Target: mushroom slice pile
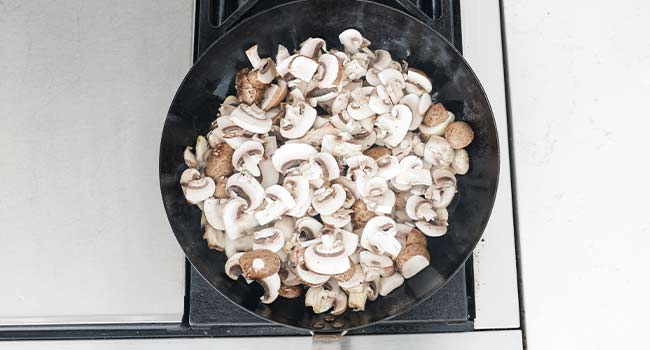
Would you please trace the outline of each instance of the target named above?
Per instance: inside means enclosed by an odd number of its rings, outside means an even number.
[[[247,283],[257,282],[264,290],[260,303],[273,303],[278,297],[293,299],[304,295],[305,305],[315,312],[334,315],[365,310],[367,303],[389,294],[428,266],[430,259],[428,244],[447,234],[453,234],[453,211],[448,209],[463,186],[462,175],[472,172],[470,154],[475,135],[467,118],[438,99],[437,86],[424,71],[396,61],[390,51],[370,48],[370,41],[355,28],[342,31],[335,46],[318,37],[310,37],[293,49],[278,44],[276,55],[261,58],[256,44],[244,51],[250,65],[238,71],[234,79],[236,94],[224,97],[208,133],[197,137],[181,154],[187,168],[180,173],[179,183],[187,203],[200,208],[203,237],[209,248],[226,254],[225,274],[234,281],[243,276]]]

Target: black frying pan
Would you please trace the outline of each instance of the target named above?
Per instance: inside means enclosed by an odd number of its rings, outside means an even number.
[[[413,17],[386,6],[370,2],[346,0],[300,1],[276,7],[245,20],[215,42],[190,70],[172,102],[162,134],[159,165],[161,190],[167,215],[173,230],[189,261],[213,287],[235,304],[266,319],[289,326],[320,332],[338,332],[367,325],[398,315],[431,296],[461,268],[480,238],[490,215],[496,193],[499,170],[499,149],[494,119],[487,99],[478,80],[459,52],[438,33]],[[202,237],[199,208],[187,204],[179,185],[180,173],[186,168],[182,155],[184,148],[193,144],[198,134],[206,134],[221,102],[227,95],[235,93],[234,80],[236,72],[249,64],[244,51],[254,43],[258,44],[260,55],[274,57],[277,45],[281,43],[291,49],[308,37],[323,37],[329,45],[338,46],[338,34],[346,28],[356,28],[372,41],[371,48],[388,49],[396,60],[406,59],[410,65],[426,72],[432,79],[439,100],[458,117],[469,123],[475,132],[475,139],[467,149],[471,160],[469,174],[458,177],[459,192],[449,208],[449,231],[444,237],[428,239],[431,265],[389,295],[367,303],[365,312],[348,311],[336,319],[345,325],[338,329],[332,327],[333,322],[322,322],[327,314],[317,315],[304,306],[304,298],[289,300],[281,298],[268,306],[258,301],[263,291],[254,285],[247,285],[243,280],[233,281],[224,274],[225,254],[209,249]],[[325,324],[323,328],[313,326],[317,323]]]

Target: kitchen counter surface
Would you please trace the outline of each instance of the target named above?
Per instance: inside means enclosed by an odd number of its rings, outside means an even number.
[[[647,341],[647,316],[650,312],[646,293],[650,286],[647,277],[647,250],[650,243],[650,218],[647,201],[650,196],[650,184],[644,178],[650,169],[647,150],[649,120],[644,105],[650,93],[650,41],[646,38],[650,28],[650,5],[645,1],[526,1],[504,0],[505,19],[515,160],[525,315],[528,345],[529,349],[604,349],[642,347]]]

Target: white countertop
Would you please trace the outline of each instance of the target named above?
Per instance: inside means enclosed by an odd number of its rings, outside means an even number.
[[[647,278],[648,255],[646,251],[650,243],[649,182],[644,178],[650,170],[647,141],[650,122],[645,105],[650,95],[650,4],[646,1],[528,1],[504,0],[509,70],[523,277],[523,285],[528,345],[530,349],[625,349],[647,343],[647,317],[650,311],[647,294],[650,284]]]
[[[172,234],[162,206],[158,181],[158,148],[163,122],[177,86],[191,64],[193,1],[58,1],[46,5],[39,1],[0,1],[0,191],[0,324],[127,322],[179,322],[183,313],[184,275],[183,254]]]

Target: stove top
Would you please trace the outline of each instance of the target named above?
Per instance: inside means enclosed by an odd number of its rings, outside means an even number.
[[[473,329],[473,281],[472,264],[470,259],[465,269],[456,274],[452,280],[433,296],[412,310],[388,321],[384,321],[372,326],[350,332],[350,334],[366,334],[464,331]],[[218,336],[298,335],[300,331],[269,322],[241,309],[227,300],[202,279],[198,272],[191,267],[187,296],[189,307],[188,322],[192,329],[204,329],[212,335]],[[259,12],[293,0],[200,0],[198,4],[198,18],[195,51],[196,58],[213,42],[230,28],[241,20]],[[461,51],[461,41],[459,0],[377,0],[373,2],[381,3],[411,14],[431,26],[443,35],[457,48]]]

